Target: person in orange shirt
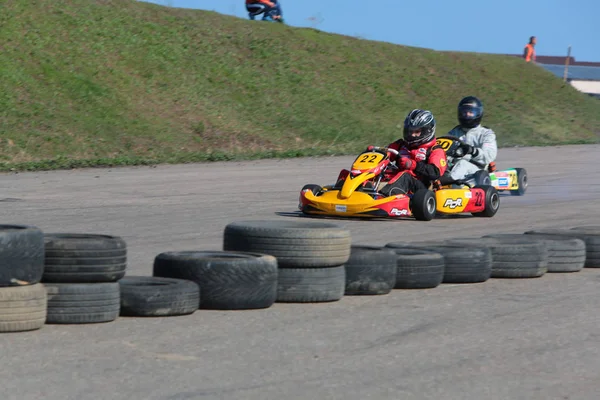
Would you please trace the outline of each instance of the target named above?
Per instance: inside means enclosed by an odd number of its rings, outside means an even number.
[[[524,48],[523,58],[524,58],[526,62],[531,62],[531,61],[535,62],[536,58],[535,50],[535,46],[537,42],[537,38],[535,36],[531,36],[529,42]]]
[[[256,16],[263,14],[262,21],[272,21],[283,22],[282,12],[281,7],[278,0],[246,0],[245,2],[247,11],[248,11],[250,20],[255,20]]]

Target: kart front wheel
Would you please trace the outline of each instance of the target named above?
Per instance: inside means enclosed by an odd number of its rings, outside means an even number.
[[[479,188],[484,190],[485,194],[485,207],[482,212],[472,213],[473,216],[480,217],[493,217],[499,209],[500,202],[500,198],[497,190],[493,186],[485,185],[481,185],[474,188]]]
[[[432,220],[435,215],[437,205],[436,200],[434,194],[430,190],[424,189],[419,189],[413,196],[410,202],[411,211],[414,216],[416,220],[427,221]]]
[[[524,195],[526,191],[528,184],[527,171],[523,168],[515,168],[517,175],[518,189],[509,191],[511,195],[520,196]]]
[[[305,184],[301,190],[301,191],[305,191],[303,190],[307,189],[311,190],[314,195],[316,196],[322,191],[322,187],[318,185],[314,184],[307,184],[306,186]]]
[[[484,170],[479,170],[473,174],[473,178],[476,186],[479,185],[491,185],[491,180],[490,176],[488,172]]]

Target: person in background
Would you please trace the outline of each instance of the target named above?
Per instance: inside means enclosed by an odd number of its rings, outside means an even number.
[[[263,14],[262,20],[267,21],[274,21],[283,22],[283,18],[282,13],[281,6],[278,0],[246,0],[245,2],[247,11],[248,11],[250,20],[255,20],[256,16]]]
[[[529,43],[524,47],[523,57],[527,63],[532,61],[535,62],[536,60],[535,46],[537,42],[537,38],[535,36],[531,36],[530,39]]]
[[[484,115],[484,109],[483,104],[480,99],[474,96],[467,96],[460,100],[457,109],[457,115],[459,124],[446,135],[459,139],[461,143],[462,157],[448,157],[452,164],[447,174],[451,177],[450,181],[456,181],[468,179],[476,172],[482,169],[487,169],[490,163],[495,162],[497,155],[497,148],[496,135],[493,130],[486,126],[481,125],[482,119]],[[442,181],[448,181],[447,175]]]

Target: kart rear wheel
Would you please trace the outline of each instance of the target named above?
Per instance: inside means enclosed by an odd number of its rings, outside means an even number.
[[[484,190],[485,194],[485,207],[482,212],[472,213],[473,216],[480,217],[493,217],[499,209],[500,202],[500,198],[497,190],[493,186],[485,185],[479,185],[474,188],[479,188]]]
[[[416,220],[428,221],[432,220],[435,215],[437,206],[436,201],[434,194],[430,190],[426,189],[419,189],[413,196],[410,202],[410,209]]]
[[[524,195],[526,191],[528,185],[528,181],[527,172],[524,168],[515,168],[515,169],[517,173],[518,189],[509,191],[511,195],[520,196]]]

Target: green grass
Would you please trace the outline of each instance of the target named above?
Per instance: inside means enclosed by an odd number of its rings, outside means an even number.
[[[462,96],[473,94],[482,97],[486,107],[485,123],[496,131],[500,146],[598,143],[600,134],[600,102],[583,94],[541,68],[509,56],[443,52],[363,40],[328,33],[230,17],[211,12],[171,8],[129,0],[4,0],[0,5],[0,170],[39,169],[183,162],[354,153],[369,144],[384,145],[402,135],[397,126],[412,107],[432,109],[438,121],[438,134],[446,132],[456,124],[456,105]]]

